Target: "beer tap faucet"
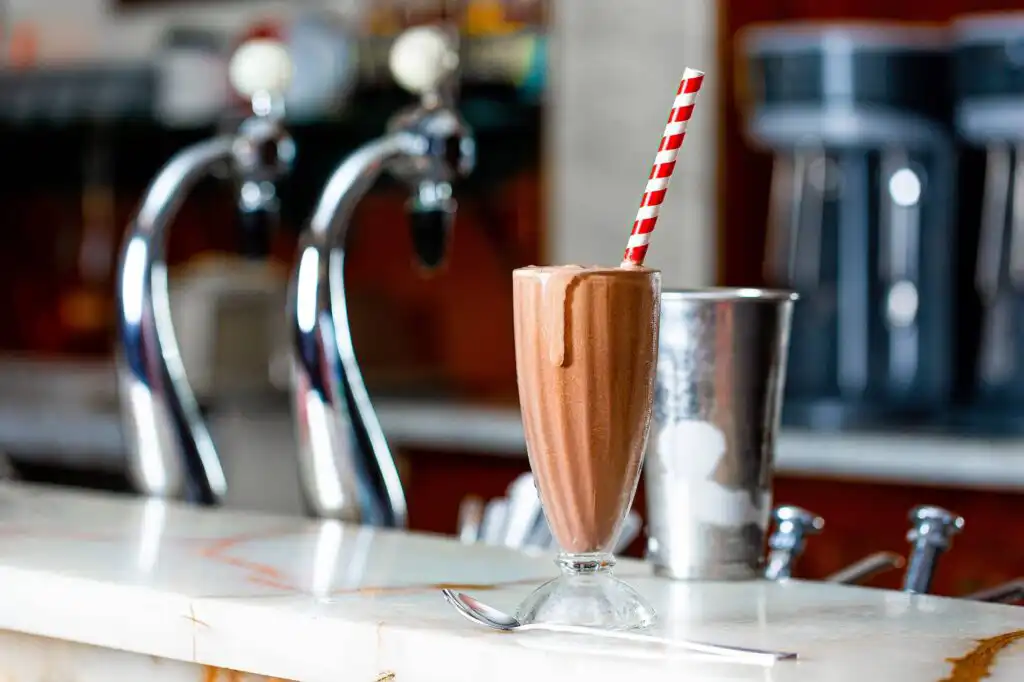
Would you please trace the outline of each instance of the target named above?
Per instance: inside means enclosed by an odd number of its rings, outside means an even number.
[[[387,172],[407,186],[413,244],[422,266],[436,267],[445,253],[456,205],[452,197],[452,183],[473,170],[476,146],[470,130],[454,108],[455,77],[459,59],[453,35],[439,26],[422,26],[407,30],[393,43],[389,66],[398,85],[420,96],[419,103],[391,118],[385,134],[354,151],[336,167],[326,184],[301,243],[289,295],[289,322],[292,341],[293,381],[292,398],[297,430],[300,478],[307,507],[312,514],[371,525],[401,527],[406,523],[406,502],[396,466],[365,387],[354,350],[347,312],[343,263],[353,209],[382,173]]]
[[[151,496],[182,498],[195,503],[211,505],[222,502],[227,486],[222,464],[186,377],[171,320],[165,254],[167,232],[188,191],[202,178],[226,162],[238,183],[239,205],[243,212],[273,213],[276,209],[272,182],[288,170],[294,155],[294,145],[283,126],[283,97],[292,76],[292,62],[285,48],[275,40],[257,39],[243,44],[232,57],[229,76],[235,90],[250,101],[252,113],[234,133],[220,135],[183,149],[170,159],[150,184],[127,231],[119,266],[116,292],[119,328],[117,352],[117,374],[129,460],[129,473],[136,490]]]
[[[793,566],[805,548],[806,536],[819,533],[824,527],[824,518],[796,506],[784,505],[775,509],[773,514],[776,524],[775,532],[769,538],[770,553],[765,571],[765,577],[770,580],[781,580],[790,578]]]
[[[934,506],[921,506],[913,509],[910,514],[912,527],[906,536],[912,547],[903,584],[903,591],[914,593],[925,593],[929,591],[938,558],[950,547],[952,536],[961,531],[964,526],[964,519],[953,512]]]

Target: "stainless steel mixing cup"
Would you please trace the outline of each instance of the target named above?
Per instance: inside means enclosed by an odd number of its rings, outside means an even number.
[[[775,445],[784,385],[791,318],[796,293],[756,289],[708,289],[663,292],[655,400],[644,471],[648,514],[648,557],[659,575],[679,579],[744,580],[763,575],[764,550],[772,505],[772,478]]]

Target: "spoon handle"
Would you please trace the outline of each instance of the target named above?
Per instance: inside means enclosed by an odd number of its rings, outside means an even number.
[[[771,666],[777,660],[793,659],[797,657],[796,653],[765,650],[673,639],[625,631],[605,630],[583,626],[538,623],[522,626],[523,628],[535,629],[561,633],[595,636],[647,644],[659,644],[691,651],[719,656],[728,657],[740,662]]]

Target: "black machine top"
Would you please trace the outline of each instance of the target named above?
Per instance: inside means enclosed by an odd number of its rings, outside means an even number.
[[[942,131],[952,124],[952,102],[948,32],[928,24],[879,23],[840,23],[764,24],[745,29],[738,37],[741,97],[748,112],[750,135],[771,146],[813,137],[824,143],[884,143],[888,140],[928,139],[942,136]]]
[[[1024,11],[963,16],[954,21],[952,32],[957,110],[957,129],[967,138],[980,143],[1002,139],[1024,140]]]

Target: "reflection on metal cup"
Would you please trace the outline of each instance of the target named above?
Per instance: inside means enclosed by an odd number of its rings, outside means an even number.
[[[783,392],[794,292],[754,289],[711,289],[663,292],[661,326],[654,407],[645,465],[645,478],[649,531],[648,557],[658,575],[678,579],[746,580],[762,576],[771,505],[774,452]]]

